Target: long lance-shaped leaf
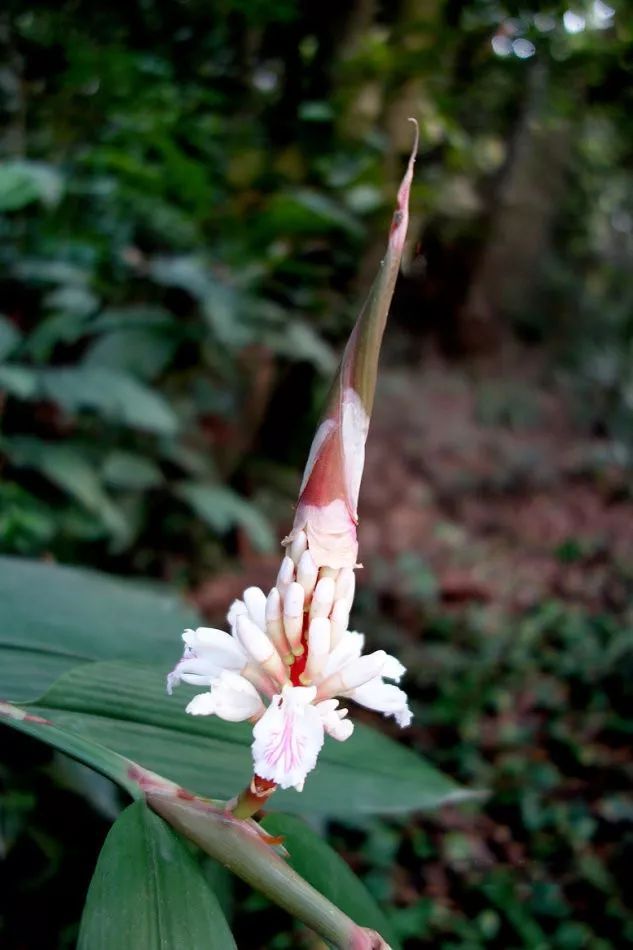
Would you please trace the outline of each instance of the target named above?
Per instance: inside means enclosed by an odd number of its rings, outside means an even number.
[[[45,717],[32,713],[12,703],[0,701],[0,721],[21,732],[41,740],[92,768],[116,782],[134,798],[140,797],[141,791],[134,772],[145,773],[148,778],[152,773],[136,765],[132,761],[100,744],[75,732],[61,728]]]
[[[279,855],[279,839],[272,839],[255,821],[234,818],[224,803],[203,799],[192,795],[176,784],[95,742],[57,726],[45,718],[8,703],[0,702],[0,720],[20,731],[39,739],[96,769],[115,781],[134,798],[146,800],[151,807],[175,828],[237,875],[343,950],[380,950],[388,945],[374,932],[360,927],[298,875]]]
[[[408,226],[408,204],[418,140],[417,123],[412,119],[416,129],[414,143],[405,174],[399,189],[386,252],[379,272],[350,337],[329,397],[326,410],[314,438],[302,482],[292,531],[287,540],[291,540],[303,529],[307,534],[310,551],[317,565],[338,568],[355,566],[358,550],[356,531],[358,497],[364,464],[365,446],[374,397],[380,347],[398,274]]]
[[[374,931],[359,926],[298,874],[261,838],[244,833],[243,822],[227,817],[224,828],[217,820],[217,815],[210,815],[208,807],[200,800],[184,801],[169,794],[150,791],[147,796],[148,804],[175,828],[226,867],[341,950],[388,950],[388,946],[380,935]]]

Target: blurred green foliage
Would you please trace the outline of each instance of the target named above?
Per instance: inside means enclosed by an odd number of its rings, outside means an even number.
[[[354,315],[355,287],[365,291],[380,256],[393,190],[409,140],[408,114],[419,117],[422,142],[412,200],[412,244],[421,241],[402,282],[394,316],[418,344],[428,330],[450,351],[491,353],[511,335],[567,368],[582,426],[607,437],[611,459],[630,465],[633,412],[633,24],[624,4],[584,3],[405,0],[392,4],[149,0],[108,8],[86,1],[25,5],[9,0],[0,14],[0,414],[0,550],[149,574],[196,578],[238,553],[270,550],[278,523],[286,525],[320,395]],[[412,601],[426,604],[425,645],[406,659],[416,679],[418,745],[456,779],[494,792],[483,812],[331,831],[379,899],[396,902],[392,924],[408,947],[618,948],[633,940],[623,886],[632,848],[629,760],[631,638],[622,617],[590,615],[553,602],[492,632],[483,614],[446,618],[432,608],[438,585],[414,557],[402,565]],[[95,803],[97,796],[76,778],[65,784],[41,752],[24,776],[12,741],[2,801],[2,853],[9,856],[16,915],[47,893],[58,946],[71,946],[80,905],[67,904],[63,879],[84,888],[105,827],[66,787]],[[261,916],[262,946],[294,946],[257,900],[238,894],[248,927]],[[482,417],[511,417],[531,411],[518,399],[481,402]],[[371,629],[389,626],[381,605],[373,605]],[[63,818],[72,809],[76,819],[71,842]],[[572,561],[582,554],[571,544],[559,556]]]
[[[273,543],[267,516],[288,510],[280,473],[300,463],[307,438],[300,429],[335,358],[329,345],[344,338],[352,312],[347,299],[356,273],[366,282],[380,252],[366,246],[369,224],[380,246],[401,150],[408,144],[407,113],[419,117],[423,145],[413,197],[414,227],[422,237],[426,280],[409,280],[426,323],[460,346],[488,340],[479,323],[482,293],[495,320],[511,318],[524,337],[562,345],[580,386],[592,387],[591,423],[627,442],[631,418],[631,256],[633,199],[630,177],[630,24],[604,3],[587,7],[581,30],[561,18],[565,6],[534,3],[530,11],[480,0],[445,8],[437,3],[317,10],[292,0],[261,4],[189,2],[102,9],[89,2],[31,7],[8,3],[0,25],[3,50],[0,224],[0,390],[3,394],[1,543],[3,550],[95,560],[160,572],[170,550],[199,563],[217,563],[232,530],[261,550]],[[276,464],[257,468],[257,484],[268,511],[259,508],[251,474],[257,455]],[[548,238],[552,215],[561,237],[554,246]],[[544,260],[534,253],[542,238],[549,243]],[[296,383],[290,402],[284,378]]]

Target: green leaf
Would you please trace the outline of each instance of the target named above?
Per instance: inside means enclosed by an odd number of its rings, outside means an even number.
[[[15,348],[21,339],[21,335],[12,322],[6,317],[0,314],[0,360],[5,359]]]
[[[178,420],[174,412],[162,396],[124,372],[104,367],[78,366],[43,370],[40,375],[40,386],[43,395],[70,411],[89,409],[112,421],[162,435],[174,435],[178,428]]]
[[[344,209],[339,202],[319,192],[305,188],[274,195],[267,208],[266,223],[270,231],[298,234],[322,233],[324,229],[340,230],[357,239],[363,237],[364,229],[357,218]]]
[[[104,367],[125,372],[144,380],[153,380],[164,370],[174,355],[178,342],[177,337],[163,332],[144,328],[134,328],[113,330],[104,334],[97,339],[88,350],[83,360],[83,366],[94,367]]]
[[[300,320],[291,320],[281,331],[268,333],[265,338],[267,345],[276,352],[296,361],[306,361],[311,363],[324,375],[332,374],[336,367],[336,358],[331,347],[326,343],[322,339],[308,323]]]
[[[178,428],[178,417],[162,396],[127,373],[107,367],[89,365],[40,369],[18,364],[8,364],[0,368],[0,387],[8,390],[11,394],[23,399],[47,399],[68,411],[91,410],[106,419],[118,423],[161,435],[173,436]]]
[[[180,837],[143,802],[136,802],[126,809],[111,828],[100,854],[88,892],[80,927],[78,950],[108,950],[121,945],[147,950],[158,947],[162,950],[228,950],[236,946],[219,904],[196,860]]]
[[[14,466],[33,468],[40,472],[60,489],[76,500],[99,519],[110,534],[119,541],[124,541],[128,536],[128,528],[124,517],[104,491],[97,471],[81,452],[67,444],[51,443],[28,437],[18,437],[3,441],[3,448]]]
[[[154,811],[166,818],[169,823],[215,859],[322,935],[336,946],[353,946],[360,935],[356,924],[294,871],[263,838],[254,821],[228,818],[221,804],[181,795],[181,790],[155,775],[80,736],[65,732],[49,721],[0,701],[0,718],[27,734],[43,739],[54,747],[65,751],[115,779],[134,797],[143,797]],[[95,903],[102,908],[104,896],[100,893]],[[119,874],[113,873],[117,887]]]
[[[296,873],[261,835],[260,828],[251,821],[229,820],[216,809],[210,810],[203,800],[197,799],[189,801],[173,794],[154,793],[149,789],[146,801],[174,827],[210,855],[320,935],[333,947],[345,948],[379,946],[375,935],[362,930],[353,920]]]
[[[85,320],[99,308],[99,298],[84,284],[71,283],[56,287],[45,296],[45,305],[49,310],[73,316],[77,321]]]
[[[36,397],[38,388],[37,376],[35,371],[31,367],[13,364],[7,364],[0,367],[0,391],[3,390],[19,399],[28,400]]]
[[[18,700],[36,699],[63,672],[82,662],[111,659],[128,660],[149,658],[169,670],[179,650],[179,634],[184,628],[198,625],[197,617],[175,594],[163,585],[145,585],[86,570],[10,557],[0,558],[0,697]]]
[[[180,484],[175,491],[195,512],[204,521],[215,531],[221,534],[236,526],[242,527],[255,547],[259,550],[265,552],[273,550],[275,546],[275,537],[269,522],[258,510],[254,504],[242,498],[227,486],[192,482]]]
[[[62,675],[38,701],[28,706],[29,711],[50,720],[63,730],[87,738],[198,794],[218,799],[229,799],[248,783],[252,769],[251,751],[252,730],[249,724],[228,723],[216,717],[191,717],[183,711],[192,691],[182,688],[173,697],[166,696],[164,671],[131,664],[113,662],[82,665]],[[353,736],[343,744],[327,740],[316,768],[308,778],[303,793],[276,791],[275,804],[288,811],[307,814],[356,815],[360,813],[400,813],[415,809],[433,808],[447,801],[456,801],[465,794],[457,785],[412,752],[362,724],[357,724]]]
[[[115,450],[106,457],[102,472],[104,480],[107,484],[115,488],[137,490],[145,490],[159,486],[164,482],[164,477],[159,467],[149,458],[129,452]]]
[[[38,162],[23,160],[14,160],[0,163],[0,211],[13,211],[18,210],[38,200],[47,205],[54,205],[60,200],[63,189],[63,180],[58,171],[51,166],[42,162]]]
[[[276,813],[266,816],[260,824],[272,836],[283,836],[290,866],[322,894],[358,924],[378,931],[395,950],[399,947],[398,940],[391,930],[388,920],[365,887],[342,858],[316,833],[303,821],[293,816]]]
[[[229,723],[214,717],[187,716],[183,710],[194,689],[183,686],[170,698],[165,691],[165,675],[180,655],[179,634],[184,627],[196,625],[196,619],[172,596],[167,596],[158,584],[154,589],[85,571],[0,557],[0,696],[25,700],[63,673],[28,710],[87,742],[96,743],[198,793],[217,798],[230,798],[246,785],[251,773],[251,726]],[[469,796],[458,786],[410,750],[362,724],[357,724],[353,736],[344,744],[327,739],[318,764],[300,795],[292,790],[275,793],[275,805],[290,811],[344,816],[362,813],[395,813],[431,808]],[[117,662],[88,662],[116,658]],[[138,659],[155,667],[139,665]]]

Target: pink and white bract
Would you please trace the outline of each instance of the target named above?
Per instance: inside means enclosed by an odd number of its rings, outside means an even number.
[[[249,721],[254,723],[252,796],[262,798],[277,786],[301,790],[308,773],[314,768],[326,734],[341,742],[350,737],[354,727],[340,701],[351,701],[393,717],[402,728],[412,721],[406,695],[397,685],[405,671],[396,658],[380,650],[363,655],[364,635],[347,629],[355,590],[357,504],[364,461],[364,450],[374,396],[379,350],[403,250],[408,220],[408,202],[417,145],[417,126],[414,146],[398,196],[387,249],[379,274],[348,342],[326,411],[315,436],[300,489],[294,524],[275,584],[268,595],[253,586],[228,611],[229,632],[203,627],[183,633],[185,648],[182,658],[168,678],[168,692],[181,681],[207,688],[186,706],[191,715],[216,715],[228,721]]]

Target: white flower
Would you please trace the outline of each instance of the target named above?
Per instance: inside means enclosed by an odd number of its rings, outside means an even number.
[[[254,774],[283,788],[294,787],[301,791],[307,774],[315,767],[326,733],[338,741],[346,741],[354,729],[337,697],[342,697],[394,717],[401,727],[412,721],[405,692],[386,680],[399,681],[405,670],[398,660],[381,650],[363,656],[364,635],[346,629],[355,589],[353,569],[318,568],[310,552],[309,535],[302,531],[295,536],[282,563],[276,585],[267,596],[259,588],[249,587],[230,607],[227,618],[232,632],[206,628],[184,631],[185,654],[166,680],[169,693],[181,681],[209,688],[192,699],[185,710],[192,715],[216,715],[228,721],[253,721],[253,748]]]

